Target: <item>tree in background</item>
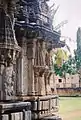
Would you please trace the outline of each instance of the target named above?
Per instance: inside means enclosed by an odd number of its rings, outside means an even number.
[[[63,76],[66,74],[64,73],[74,74],[79,73],[80,77],[81,80],[81,28],[79,27],[77,31],[77,39],[76,40],[77,44],[77,48],[74,52],[74,57],[69,56],[68,59],[69,60],[67,60],[61,64],[61,65],[60,67],[58,63],[57,65],[57,61],[54,65],[54,70],[56,74],[56,75]],[[56,60],[60,62],[59,57],[57,57],[58,60]],[[62,56],[61,56],[62,58],[64,57]]]
[[[75,55],[76,65],[77,71],[81,69],[81,28],[79,27],[77,31],[77,38],[76,43],[77,41],[77,50],[75,51]]]
[[[75,58],[73,58],[70,56],[69,56],[67,61],[65,61],[59,68],[58,64],[54,64],[54,70],[57,76],[58,75],[62,77],[65,77],[66,72],[67,73],[72,74],[76,74],[77,71],[75,62]]]
[[[81,80],[81,28],[79,27],[77,31],[77,41],[76,39],[77,43],[77,48],[74,52],[74,57],[68,56],[66,50],[65,52],[62,48],[58,48],[56,52],[53,54],[51,55],[54,57],[53,60],[54,61],[53,64],[54,67],[53,68],[57,76],[58,75],[62,77],[64,77],[66,73],[73,74],[79,73],[80,77]]]
[[[75,56],[76,68],[79,75],[79,79],[81,82],[81,28],[79,27],[77,31],[77,37],[76,41],[77,43],[77,47],[76,51],[73,52],[75,52]]]
[[[53,66],[53,70],[54,70],[56,75],[58,75],[62,77],[65,77],[66,72],[67,73],[72,74],[76,74],[77,71],[76,66],[75,57],[68,56],[67,52],[61,48],[57,48],[57,50],[53,51],[52,54]]]

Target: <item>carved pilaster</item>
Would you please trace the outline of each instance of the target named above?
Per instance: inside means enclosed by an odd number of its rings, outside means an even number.
[[[15,81],[15,73],[13,69],[13,65],[12,65],[8,67],[5,67],[4,71],[3,72],[3,99],[6,100],[10,100],[14,99],[15,95],[14,85]]]
[[[56,88],[55,75],[54,71],[47,70],[47,72],[46,70],[44,76],[45,84],[45,88],[47,96],[49,94],[56,94]]]
[[[9,49],[3,48],[5,49],[1,48],[0,49],[0,85],[1,83],[0,92],[0,100],[11,100],[15,98],[15,79],[16,81],[15,76],[15,69],[16,59],[18,56],[18,52],[14,49]]]
[[[45,87],[44,78],[45,67],[43,66],[34,66],[34,77],[35,81],[34,79],[35,83],[34,82],[35,86],[35,89],[36,95],[45,95],[45,91],[44,87],[45,89],[44,85]]]
[[[27,62],[27,56],[22,52],[21,52],[19,58],[17,60],[17,83],[16,81],[17,85],[17,95],[22,95],[23,96],[27,95],[28,89],[28,77],[27,68],[27,64],[28,60]],[[21,48],[24,49],[22,51],[24,51],[25,48]]]
[[[27,51],[28,65],[28,79],[29,83],[28,94],[31,95],[35,95],[35,83],[34,72],[34,68],[33,67],[35,62],[35,58],[36,46],[36,39],[32,39],[34,40],[29,40],[27,44]]]
[[[2,52],[4,53],[0,55],[0,59],[1,57],[0,62],[0,67],[1,79],[2,83],[1,81],[2,84],[1,93],[1,100],[10,100],[14,99],[15,95],[15,72],[14,68],[16,57],[16,53],[17,55],[16,51],[12,50],[5,50],[5,48]]]

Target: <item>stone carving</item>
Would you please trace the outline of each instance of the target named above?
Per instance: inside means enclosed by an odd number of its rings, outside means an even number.
[[[18,47],[17,42],[15,36],[14,28],[15,20],[14,15],[15,9],[15,5],[16,1],[14,0],[0,0],[0,70],[2,85],[1,91],[3,92],[3,95],[0,95],[1,99],[6,100],[12,100],[14,96],[15,92],[14,91],[15,79],[14,64],[13,66],[15,59],[16,61],[16,57],[17,49],[16,51],[15,46],[16,48]]]
[[[9,100],[13,99],[15,92],[14,93],[15,78],[14,65],[13,66],[15,59],[16,61],[16,58],[15,53],[16,55],[15,51],[10,50],[6,50],[5,52],[5,49],[3,53],[5,54],[1,54],[0,57],[0,63],[1,63],[0,67],[0,71],[2,78],[2,83],[3,87],[2,85],[3,97],[4,100]]]
[[[12,65],[8,67],[5,67],[4,71],[3,72],[3,89],[4,93],[3,93],[4,95],[4,99],[7,100],[12,100],[14,96],[15,92],[14,91],[14,87],[15,77],[15,73],[13,69],[13,65]]]
[[[0,17],[1,15],[0,20],[0,36],[1,40],[4,40],[4,42],[9,42],[13,40],[13,43],[14,41],[16,45],[17,44],[16,37],[15,39],[14,25],[15,21],[14,14],[15,10],[14,12],[15,8],[15,1],[11,0],[10,1],[8,0],[9,1],[3,0],[4,1],[1,0],[0,3]],[[10,41],[7,41],[8,40]]]
[[[4,64],[4,61],[5,59],[3,54],[0,54],[0,64]]]
[[[41,1],[41,11],[45,13],[46,14],[48,14],[48,6],[46,2],[47,1],[42,0],[44,1]]]
[[[19,1],[17,2],[16,3],[16,11],[15,15],[17,18],[16,22],[21,23],[25,23],[26,24],[28,20],[27,15],[28,17],[27,9],[27,5],[26,1],[20,0],[20,3]]]

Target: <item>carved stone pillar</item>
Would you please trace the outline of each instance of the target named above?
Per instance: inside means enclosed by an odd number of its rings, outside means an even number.
[[[46,56],[48,52],[47,53],[46,46],[46,42],[42,40],[37,39],[39,40],[36,41],[36,45],[35,60],[34,70],[35,78],[35,83],[36,95],[46,95],[46,88],[47,82],[46,84],[47,80],[48,79],[45,79],[44,75],[47,70],[48,72],[49,68],[47,65],[46,60]]]
[[[27,71],[28,65],[27,66],[28,59],[27,61],[27,56],[28,55],[24,54],[24,50],[27,49],[27,45],[24,49],[22,46],[22,52],[21,52],[19,57],[17,61],[17,95],[18,95],[22,96],[20,95],[24,96],[27,95],[28,91],[28,75]]]
[[[38,88],[39,90],[38,85],[38,81],[39,73],[38,72],[34,72],[35,85],[35,94],[38,95]]]
[[[34,66],[34,70],[35,84],[35,89],[36,95],[46,95],[45,84],[44,76],[45,68],[44,66]]]
[[[3,97],[2,84],[3,83],[2,74],[4,69],[4,65],[2,64],[0,64],[0,101]]]
[[[16,85],[17,83],[16,87],[17,85],[17,91],[16,95],[22,95],[23,93],[23,57],[22,52],[19,56],[18,60],[17,61],[17,80]]]
[[[34,71],[35,55],[36,43],[36,39],[32,39],[34,40],[29,40],[27,43],[27,50],[28,64],[28,83],[29,81],[28,86],[28,94],[31,95],[35,95],[35,84]]]

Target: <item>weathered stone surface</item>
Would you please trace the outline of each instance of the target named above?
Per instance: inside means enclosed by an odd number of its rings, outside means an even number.
[[[2,88],[0,87],[1,94],[0,96],[0,100],[10,100],[15,99],[14,96],[15,98],[14,82],[15,84],[14,70],[14,66],[16,59],[17,55],[17,51],[18,52],[20,47],[18,46],[17,41],[15,35],[14,26],[15,20],[14,16],[15,8],[16,1],[14,0],[14,1],[12,0],[8,1],[4,0],[0,0],[0,71],[2,84]]]
[[[6,102],[8,103],[0,103],[0,109],[1,107],[0,111],[0,115],[1,119],[0,120],[31,120],[31,112],[30,107],[31,109],[31,103],[29,102],[16,102],[10,103]]]
[[[9,116],[7,115],[3,115],[2,118],[2,120],[9,120]]]
[[[17,113],[12,113],[11,116],[12,120],[23,120],[23,113],[21,112]]]
[[[23,111],[23,119],[26,120],[31,120],[31,111]]]
[[[50,117],[45,117],[40,120],[63,120],[58,116],[48,116]]]
[[[34,71],[35,57],[35,52],[36,42],[35,41],[37,40],[34,39],[30,42],[32,43],[28,42],[30,43],[27,43],[28,48],[27,51],[28,65],[28,72],[27,70],[28,74],[28,95],[35,95],[35,82]]]
[[[27,68],[28,70],[27,61],[27,56],[22,56],[18,59],[17,64],[17,79],[18,79],[16,83],[17,84],[16,87],[17,91],[17,95],[27,95],[28,91],[28,77]]]
[[[51,112],[55,105],[57,105],[53,99],[58,99],[53,97],[56,97],[54,96],[48,96],[48,94],[53,94],[51,89],[53,82],[49,81],[53,79],[51,79],[50,69],[52,68],[52,63],[50,54],[50,50],[47,44],[51,43],[50,44],[52,48],[52,41],[54,44],[54,40],[55,40],[59,39],[60,35],[56,32],[52,30],[52,24],[50,25],[51,20],[50,19],[48,15],[49,11],[49,7],[46,1],[48,0],[39,1],[35,0],[34,1],[30,0],[22,0],[18,1],[14,0],[0,0],[0,76],[1,81],[0,84],[0,97],[2,101],[6,101],[5,103],[1,103],[0,105],[1,109],[1,114],[4,113],[9,114],[9,116],[8,120],[30,120],[35,118],[31,118],[31,112],[28,107],[30,106],[30,103],[29,105],[25,102],[14,102],[16,100],[15,97],[17,97],[19,101],[29,101],[32,103],[33,117],[35,117],[38,119],[44,116],[48,116]],[[16,15],[15,12],[15,8],[19,9],[16,12]],[[13,100],[12,104],[10,100]],[[14,28],[14,26],[16,31],[15,33]],[[19,54],[19,59],[18,56],[18,52]],[[17,5],[15,5],[16,3],[17,1]],[[15,23],[15,19],[16,17],[16,21]],[[16,36],[15,38],[15,34],[16,32]]]
[[[3,74],[3,79],[2,77],[3,83],[3,92],[4,90],[3,96],[3,100],[11,100],[16,98],[14,98],[15,96],[14,84],[15,80],[15,74],[13,69],[13,65],[11,65],[11,66],[4,69]]]
[[[38,77],[38,95],[45,95],[46,94],[45,87],[45,83],[44,76],[40,77]]]

